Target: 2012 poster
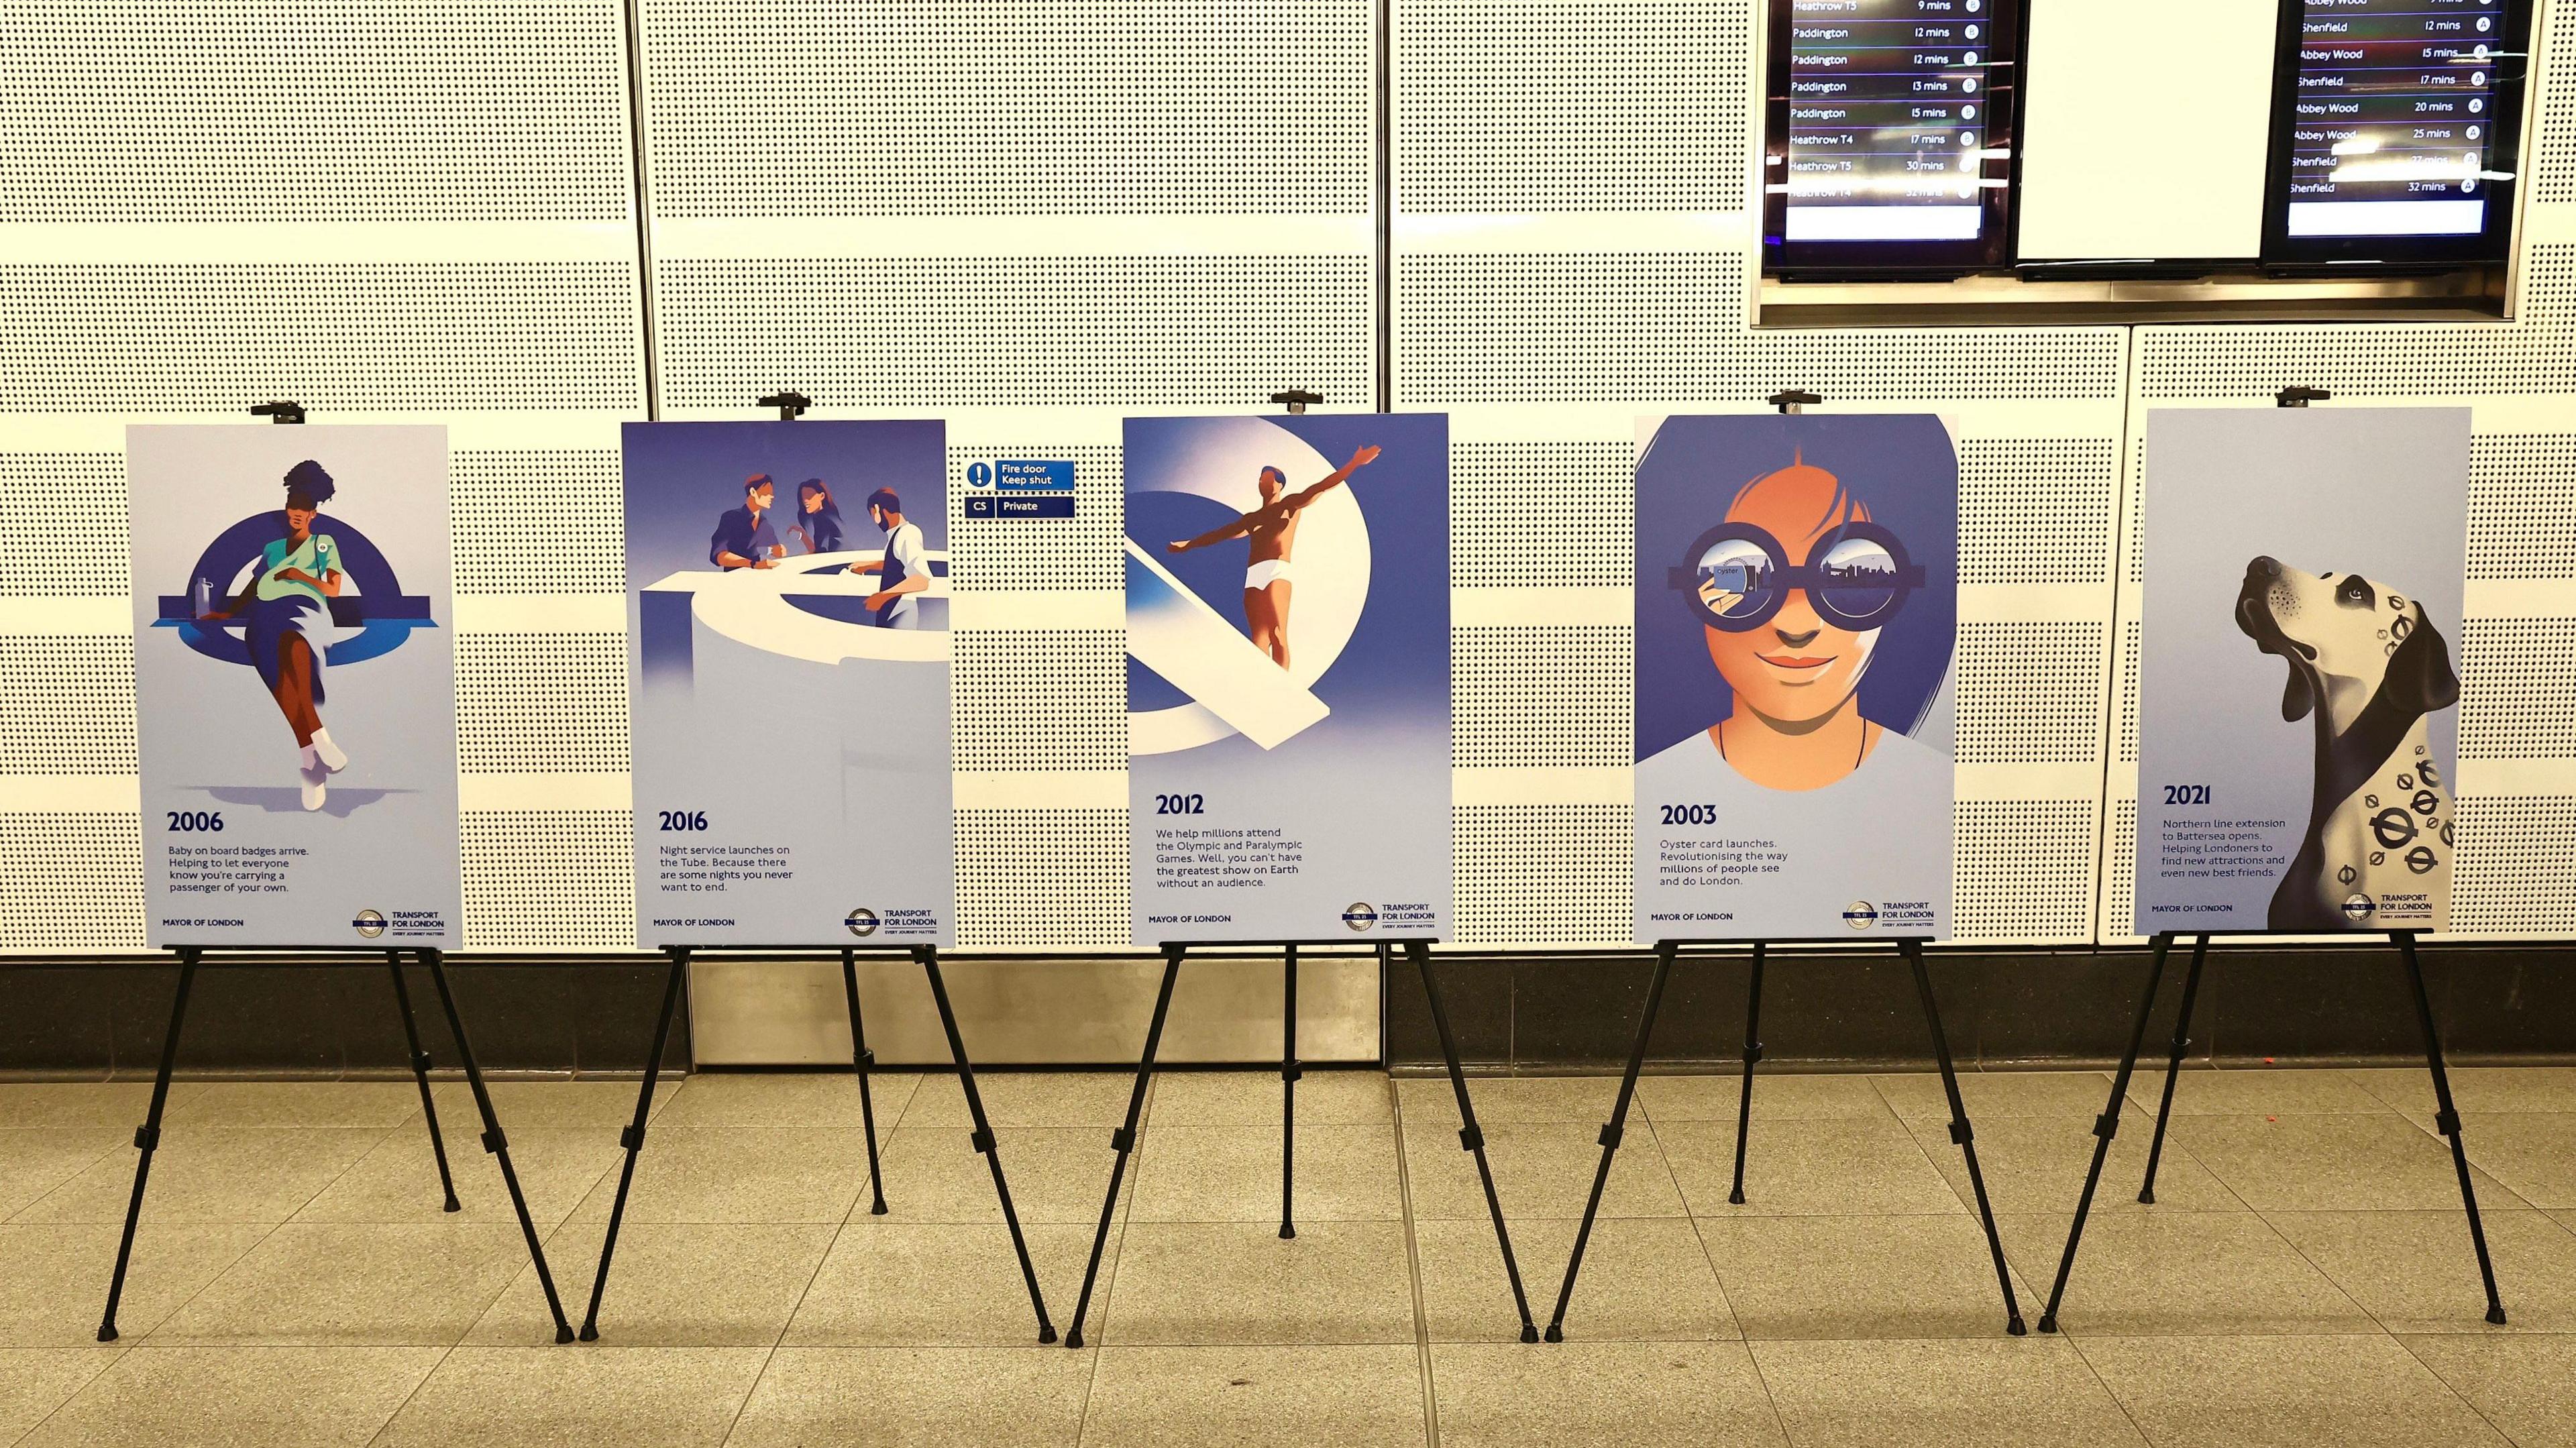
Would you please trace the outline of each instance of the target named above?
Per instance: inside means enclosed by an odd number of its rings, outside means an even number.
[[[772,421],[729,423],[627,423],[624,434],[638,944],[810,947],[954,942],[944,424],[933,421]]]
[[[1124,436],[1133,931],[1138,943],[1443,937],[1451,915],[1449,506],[1445,415],[1379,415],[1128,419]]]
[[[2471,416],[2466,408],[2266,409],[2152,411],[2147,428],[2135,928],[2140,932],[2442,930],[2448,921],[2456,803],[2457,653],[2464,593]]]
[[[446,434],[439,426],[134,426],[127,432],[146,934],[151,946],[455,948],[460,942],[461,895]]]
[[[1720,416],[1645,418],[1638,435],[1635,577],[1635,930],[1639,941],[1939,937],[1949,925],[1953,839],[1952,672],[1957,620],[1958,466],[1950,432],[1932,415]]]

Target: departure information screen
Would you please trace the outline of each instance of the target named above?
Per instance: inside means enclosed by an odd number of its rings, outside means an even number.
[[[2009,181],[2012,19],[2017,0],[1774,0],[1771,58],[1772,129],[1766,145],[1767,238],[1785,257],[1858,264],[1979,265],[1999,260]]]
[[[2437,243],[2411,253],[2431,255],[2502,234],[2509,219],[2514,136],[2518,130],[2528,16],[2516,0],[2288,0],[2279,73],[2284,114],[2274,140],[2275,202],[2267,231],[2286,254],[2405,258],[2408,238]],[[2320,247],[2317,243],[2389,238],[2401,245]]]

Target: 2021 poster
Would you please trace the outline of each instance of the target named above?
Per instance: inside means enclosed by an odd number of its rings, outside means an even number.
[[[945,944],[954,941],[944,424],[907,421],[627,423],[624,434],[638,936],[642,946]]]
[[[1635,631],[1635,897],[1638,940],[1802,940],[1859,935],[1938,937],[1948,927],[1952,872],[1952,667],[1957,620],[1958,466],[1949,430],[1938,416],[1742,416],[1670,416],[1641,420],[1636,478]]]
[[[1449,520],[1445,415],[1378,415],[1129,419],[1124,436],[1133,929],[1137,942],[1437,938],[1448,931],[1451,901]]]
[[[2462,408],[2159,410],[2148,415],[2140,682],[2136,918],[2138,932],[2440,930],[2448,924],[2459,685],[2454,659],[2463,611],[2471,413]]]
[[[455,948],[460,942],[461,889],[445,428],[436,426],[132,426],[127,438],[147,942],[154,946]]]

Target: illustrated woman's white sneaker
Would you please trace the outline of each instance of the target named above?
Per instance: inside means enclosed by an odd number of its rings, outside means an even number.
[[[328,772],[336,773],[345,769],[350,759],[331,739],[326,729],[316,729],[311,736],[309,750]]]
[[[306,768],[299,770],[302,809],[309,812],[322,809],[326,800],[328,773],[326,769]]]

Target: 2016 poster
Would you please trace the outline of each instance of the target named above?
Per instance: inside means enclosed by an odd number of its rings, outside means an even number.
[[[1137,942],[1440,938],[1450,925],[1451,876],[1449,520],[1445,415],[1383,415],[1129,419],[1124,436],[1133,929]]]
[[[2453,660],[2463,612],[2471,414],[2465,409],[2158,410],[2148,417],[2140,683],[2136,914],[2138,932],[2440,930],[2448,923],[2459,683]]]
[[[436,426],[133,426],[127,437],[147,942],[155,946],[455,948],[460,942],[461,889],[445,428]]]
[[[1636,479],[1635,628],[1635,896],[1639,941],[1808,939],[1862,935],[1938,937],[1948,926],[1952,870],[1952,666],[1957,618],[1958,469],[1952,438],[1938,416],[1675,416],[1641,421]]]
[[[641,946],[944,944],[954,941],[944,425],[936,421],[627,423],[624,434],[638,936]]]

